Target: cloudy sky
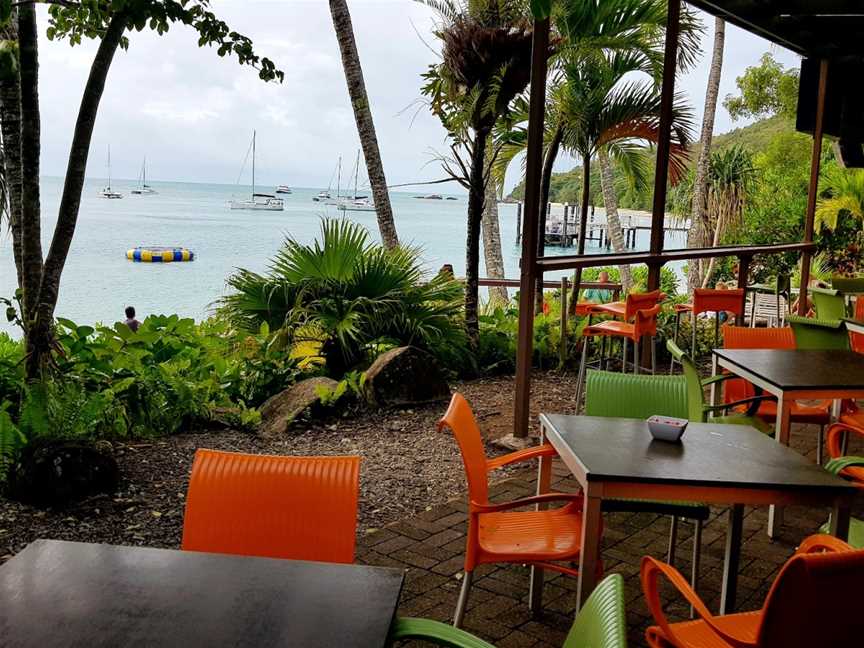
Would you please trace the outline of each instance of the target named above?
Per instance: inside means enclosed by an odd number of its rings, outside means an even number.
[[[111,70],[93,138],[87,176],[101,177],[105,175],[107,149],[110,142],[114,178],[136,178],[143,155],[148,157],[148,176],[160,180],[225,183],[235,182],[254,127],[258,132],[258,174],[263,183],[311,187],[326,187],[339,155],[352,159],[359,147],[327,0],[213,0],[214,11],[236,30],[251,37],[259,53],[273,59],[286,75],[282,84],[260,82],[255,71],[198,46],[195,32],[179,25],[162,38],[150,32],[130,33],[130,50],[118,53]],[[434,117],[418,105],[421,73],[435,60],[432,10],[411,0],[354,0],[349,4],[388,180],[391,184],[441,178],[429,151],[444,148],[444,133]],[[62,175],[81,93],[95,48],[91,42],[71,49],[67,42],[42,41],[41,46],[41,96],[44,175]],[[735,90],[734,79],[769,49],[786,65],[797,66],[796,56],[735,28],[728,27],[721,96]],[[713,18],[707,17],[703,60],[678,85],[691,99],[700,121],[713,33]],[[722,133],[736,126],[720,106],[715,130]],[[48,16],[42,11],[40,31],[44,34]],[[565,158],[558,166],[572,166]]]

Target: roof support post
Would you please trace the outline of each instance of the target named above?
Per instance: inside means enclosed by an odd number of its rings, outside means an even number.
[[[808,195],[807,210],[805,215],[804,234],[804,243],[812,243],[814,232],[814,223],[820,171],[823,134],[825,103],[829,63],[827,59],[822,59],[820,63],[820,69],[811,161],[811,170]],[[805,316],[808,310],[808,288],[810,276],[812,253],[809,249],[802,252],[801,263],[801,282],[798,303],[798,315]]]
[[[535,285],[538,269],[536,262],[539,213],[539,194],[542,159],[550,21],[548,17],[534,22],[532,42],[528,136],[526,156],[525,199],[524,220],[522,230],[522,245],[520,277],[518,340],[516,363],[516,391],[513,434],[515,438],[525,439],[528,435],[529,423],[530,384],[533,349],[533,336]]]
[[[681,0],[670,0],[668,3],[663,75],[661,91],[661,109],[659,123],[650,243],[650,251],[652,255],[659,255],[663,251],[665,227],[665,214],[673,107],[677,66],[677,57],[680,26]],[[648,263],[648,291],[659,289],[662,264]]]

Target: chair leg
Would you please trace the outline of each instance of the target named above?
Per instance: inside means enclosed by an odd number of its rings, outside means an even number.
[[[714,348],[718,348],[719,344],[719,329],[720,319],[719,321],[720,312],[715,310],[714,333]]]
[[[817,451],[817,465],[823,465],[824,430],[824,426],[820,425],[817,440],[818,440]]]
[[[579,410],[583,389],[583,381],[585,380],[586,372],[587,353],[590,337],[583,336],[583,346],[581,359],[576,388],[576,409]]]
[[[698,588],[699,572],[701,556],[701,545],[703,524],[702,520],[694,520],[693,548],[692,559],[691,586],[693,590],[698,592]],[[690,615],[691,619],[695,617],[695,611],[692,605],[690,611]]]
[[[669,544],[667,552],[667,563],[674,566],[675,553],[677,541],[678,521],[677,516],[673,515],[671,516],[670,529]]]
[[[848,446],[848,440],[849,436],[848,432],[844,431],[841,438],[841,453],[843,457],[847,454]]]
[[[622,338],[622,373],[626,373],[627,356],[628,338]]]
[[[639,374],[640,364],[640,358],[639,354],[640,350],[640,342],[637,338],[634,342],[634,374]]]
[[[607,342],[606,335],[601,338],[601,345],[599,367],[600,370],[605,370],[606,368]]]
[[[678,344],[678,340],[680,328],[681,311],[677,311],[675,315],[675,323],[673,340],[676,345]],[[675,358],[670,358],[670,376],[673,372],[675,362]]]
[[[651,366],[652,374],[656,374],[656,342],[654,336],[650,336],[651,354]]]
[[[454,616],[453,626],[458,628],[461,627],[465,614],[468,598],[473,578],[473,572],[465,571],[463,574],[463,580]]]
[[[694,310],[691,315],[692,332],[691,339],[691,357],[695,364],[696,360],[697,334],[697,315]]]
[[[753,292],[752,294],[751,307],[750,322],[749,326],[752,328],[755,328],[756,322],[755,317],[756,301],[758,292]]]

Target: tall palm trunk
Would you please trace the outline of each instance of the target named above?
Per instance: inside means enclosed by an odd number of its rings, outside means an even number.
[[[27,331],[28,358],[32,355],[31,349],[33,341],[28,332],[35,317],[42,269],[42,257],[40,211],[40,121],[38,87],[38,43],[36,13],[34,4],[25,4],[18,9],[18,20],[20,69],[21,121],[21,218],[20,223],[22,266],[23,318]]]
[[[392,248],[398,245],[398,239],[384,171],[360,62],[355,40],[351,18],[346,0],[329,0],[331,15],[339,46],[346,80],[373,196],[380,235],[385,248]]]
[[[618,211],[617,193],[614,186],[614,177],[606,149],[601,146],[598,151],[598,160],[600,168],[601,184],[605,207],[607,230],[615,252],[621,253],[626,251],[625,238]],[[626,295],[632,286],[632,279],[629,265],[622,265],[618,268],[623,291]]]
[[[27,330],[28,352],[25,370],[29,380],[37,377],[50,354],[53,317],[59,292],[60,280],[76,226],[88,155],[95,121],[110,66],[127,25],[128,15],[122,10],[113,15],[102,38],[92,63],[77,116],[57,220],[49,252],[41,269],[36,313]],[[25,76],[23,59],[25,40],[29,46],[29,36],[25,39],[24,23],[19,23],[22,54],[22,163],[25,188],[23,202],[27,203],[27,181],[32,174],[38,180],[38,156],[35,161],[36,173],[32,166],[33,160],[29,158],[25,124],[30,119],[39,122],[38,103],[33,113],[28,113],[32,104],[25,104],[24,97],[38,94],[35,76]],[[35,28],[32,34],[34,54],[36,45]],[[25,246],[28,235],[25,227]]]
[[[580,214],[577,249],[577,255],[584,256],[590,194],[590,175],[591,171],[590,162],[590,155],[583,155],[583,162],[582,195],[580,206]],[[575,314],[580,290],[582,274],[582,268],[578,267],[575,271],[569,307],[570,314]]]
[[[23,286],[23,260],[21,228],[22,220],[21,123],[21,101],[20,80],[17,69],[6,78],[0,78],[0,134],[2,134],[3,154],[3,171],[7,187],[10,230],[12,234],[13,254],[17,276],[18,286]],[[13,18],[0,33],[3,40],[18,42],[17,22]]]
[[[545,240],[552,173],[563,138],[563,130],[559,122],[556,128],[545,155],[541,176],[539,203],[538,233],[537,240],[537,256],[542,257],[545,252]],[[544,281],[543,272],[538,272],[535,294],[535,314],[542,312],[544,293]]]
[[[496,180],[489,176],[486,187],[484,211],[481,223],[486,271],[487,277],[494,279],[504,279],[505,275],[501,243]],[[489,287],[489,295],[491,300],[500,304],[506,304],[509,299],[507,288],[503,286]]]
[[[479,340],[479,249],[481,226],[485,200],[485,155],[490,132],[486,129],[476,130],[471,150],[471,161],[469,173],[469,192],[467,212],[466,271],[465,302],[465,323],[470,345],[475,349]]]
[[[707,238],[710,232],[705,208],[711,147],[719,88],[721,78],[725,38],[725,21],[716,17],[713,52],[705,99],[701,137],[701,147],[696,167],[691,214],[691,223],[688,233],[687,248],[706,246],[709,242]],[[690,264],[688,274],[688,290],[692,291],[702,284],[705,268],[702,260],[693,260]]]

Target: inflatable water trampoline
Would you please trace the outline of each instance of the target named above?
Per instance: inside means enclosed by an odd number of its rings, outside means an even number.
[[[189,262],[194,260],[195,256],[191,250],[181,247],[148,246],[146,247],[138,247],[131,249],[126,252],[126,258],[131,261],[138,262],[158,263],[179,262]]]

